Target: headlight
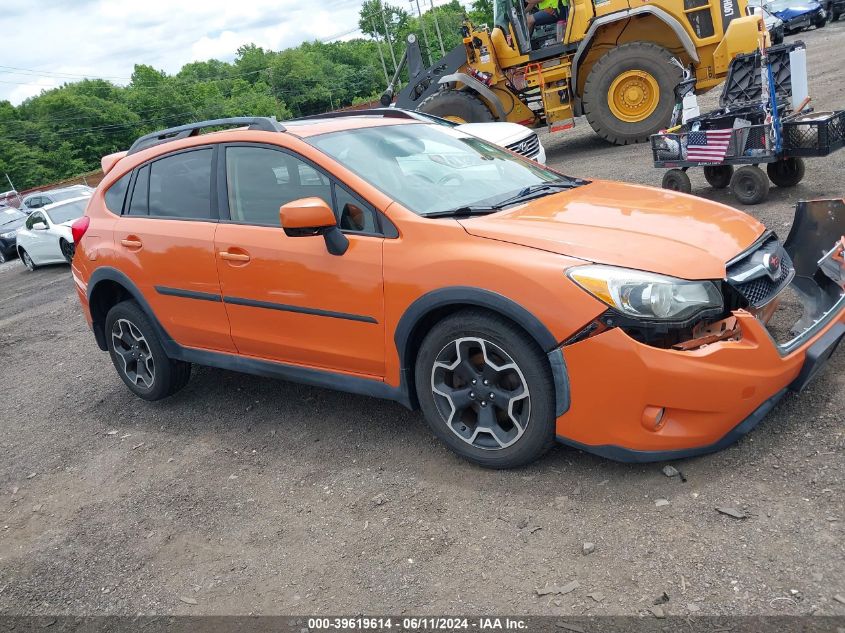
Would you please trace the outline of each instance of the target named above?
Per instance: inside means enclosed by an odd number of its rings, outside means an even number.
[[[709,281],[689,281],[657,274],[603,265],[587,265],[570,268],[567,275],[586,291],[609,306],[628,316],[641,319],[683,321],[702,311],[710,309],[723,309],[723,299],[716,285]]]
[[[10,239],[15,237],[17,234],[17,230],[13,230],[5,233],[0,233],[0,238]]]

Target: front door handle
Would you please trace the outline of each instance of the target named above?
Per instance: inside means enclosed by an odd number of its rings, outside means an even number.
[[[121,245],[131,250],[137,250],[142,247],[142,243],[137,237],[133,236],[128,237],[120,240]]]
[[[250,262],[250,256],[245,253],[235,253],[227,251],[222,251],[218,253],[222,259],[230,261],[239,262]]]

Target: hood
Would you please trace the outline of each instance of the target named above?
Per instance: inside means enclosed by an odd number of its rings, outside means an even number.
[[[4,217],[4,214],[0,213],[0,233],[2,233],[21,228],[24,225],[27,218],[25,216],[21,218],[16,218],[8,220]]]
[[[504,122],[490,122],[486,123],[470,123],[458,125],[456,129],[478,137],[498,145],[503,146],[509,145],[519,140],[532,136],[534,132],[522,125],[514,123]]]
[[[584,260],[665,274],[687,279],[717,279],[725,277],[725,263],[750,246],[766,228],[753,218],[730,207],[691,196],[649,187],[602,181],[594,181],[587,185],[541,198],[492,215],[459,220],[466,231],[474,236],[518,244]]]
[[[782,19],[790,19],[808,13],[816,11],[820,9],[820,5],[815,2],[803,2],[799,3],[796,3],[782,10],[774,11],[775,15]]]

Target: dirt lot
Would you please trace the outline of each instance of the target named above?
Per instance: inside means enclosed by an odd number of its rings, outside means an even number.
[[[787,397],[750,437],[720,454],[674,463],[686,479],[665,477],[659,465],[622,465],[560,447],[535,466],[512,472],[485,472],[458,459],[432,438],[421,418],[396,404],[199,367],[188,387],[170,400],[149,404],[130,395],[85,326],[66,266],[28,273],[15,261],[0,268],[0,613],[135,614],[408,613],[643,614],[664,591],[666,614],[845,614],[845,352],[840,351],[805,394]],[[545,139],[551,163],[574,175],[660,184],[661,171],[651,168],[648,147],[609,148],[581,121],[575,132]],[[828,160],[811,160],[806,180],[794,191],[773,190],[769,203],[748,210],[785,235],[799,197],[845,195],[844,150]],[[845,107],[841,50],[845,42],[845,20],[800,36],[807,42],[816,108]],[[576,580],[579,587],[564,595],[538,596],[534,588]],[[692,176],[697,193],[732,205],[727,195],[709,189],[699,171]],[[748,518],[738,519],[716,513],[715,506],[739,508]],[[581,553],[585,541],[596,543],[593,554]]]

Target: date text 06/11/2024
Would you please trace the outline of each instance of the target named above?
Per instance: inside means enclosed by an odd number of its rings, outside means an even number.
[[[460,617],[438,617],[434,616],[393,618],[389,617],[374,617],[358,616],[356,617],[320,617],[308,618],[307,625],[309,630],[368,630],[372,631],[387,630],[426,631],[473,630],[527,630],[527,623],[523,620],[515,618],[485,617],[472,618]]]

